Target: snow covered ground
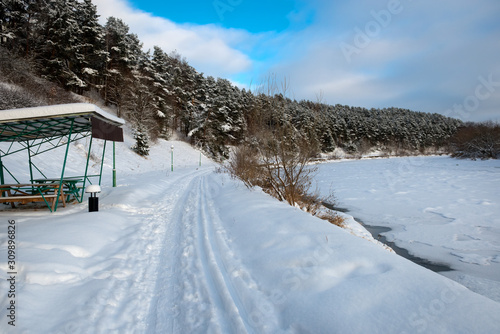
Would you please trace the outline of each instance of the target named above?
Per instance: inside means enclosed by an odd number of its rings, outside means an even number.
[[[369,225],[391,227],[391,231],[384,234],[389,241],[395,242],[397,246],[407,249],[412,254],[432,261],[450,266],[454,271],[441,273],[475,291],[500,303],[500,160],[481,161],[459,160],[446,157],[410,157],[408,158],[372,159],[336,162],[319,165],[318,185],[325,194],[332,188],[339,199],[339,206],[349,209],[349,213]]]
[[[447,278],[423,268],[375,244],[272,198],[258,190],[249,190],[241,183],[222,173],[217,173],[218,166],[203,157],[199,167],[200,153],[181,142],[174,142],[174,172],[170,171],[170,142],[162,141],[152,148],[149,159],[141,158],[130,152],[131,139],[118,146],[118,187],[111,188],[111,161],[107,159],[99,212],[88,213],[86,203],[71,205],[52,214],[45,209],[32,211],[3,207],[0,216],[0,333],[39,333],[420,333],[494,333],[500,328],[500,304],[476,293]],[[17,273],[14,284],[7,280],[8,224],[15,220],[16,259]],[[77,167],[84,159],[84,148],[72,147],[70,163]],[[8,324],[9,304],[15,302],[15,328]],[[55,160],[46,162],[43,170],[56,174],[59,170]],[[444,204],[434,203],[431,211],[450,215]],[[21,168],[24,160],[20,158],[5,162]],[[337,196],[343,196],[343,188],[336,184]],[[8,297],[8,291],[14,287],[15,297]],[[465,230],[458,235],[469,235],[471,231]],[[368,192],[377,190],[368,184]]]

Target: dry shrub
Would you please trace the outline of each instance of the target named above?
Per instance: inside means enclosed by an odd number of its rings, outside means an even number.
[[[240,145],[242,146],[236,147],[230,160],[228,164],[227,169],[232,176],[239,179],[243,181],[246,186],[250,188],[251,187],[262,184],[261,180],[261,176],[257,154],[255,150],[245,145]]]
[[[10,87],[0,82],[0,110],[32,107],[39,106],[40,102],[34,97],[30,94],[25,91],[21,88],[16,86]]]
[[[330,195],[324,197],[320,196],[318,188],[311,195],[310,190],[312,178],[317,168],[310,168],[305,160],[299,159],[294,155],[284,160],[284,150],[279,150],[280,154],[269,155],[275,160],[262,156],[262,148],[254,149],[246,145],[242,145],[235,148],[226,168],[232,177],[242,180],[247,187],[251,188],[255,186],[259,186],[267,193],[281,201],[287,201],[290,205],[298,207],[314,216],[318,217],[340,227],[344,228],[344,218],[340,216],[334,211],[326,208],[324,203],[328,203],[329,206],[335,206],[335,197],[330,189]],[[261,156],[264,162],[260,161]]]
[[[241,145],[235,149],[226,167],[229,173],[234,177],[243,181],[247,187],[259,186],[267,193],[281,201],[286,201],[292,206],[308,207],[308,211],[314,211],[313,207],[321,203],[317,194],[310,195],[309,191],[316,168],[308,165],[309,158],[293,151],[288,147],[288,143],[272,140],[272,146],[268,141],[255,148],[249,145]]]
[[[10,95],[4,99],[2,108],[17,108],[68,103],[79,102],[70,92],[61,88],[54,83],[40,77],[36,73],[36,64],[31,60],[15,56],[15,55],[5,48],[0,46],[0,81],[13,87],[10,91],[2,90],[2,96]],[[26,95],[20,99],[19,94]]]
[[[290,124],[282,124],[273,131],[262,131],[258,140],[259,143],[258,148],[259,157],[262,161],[261,167],[264,178],[269,185],[269,190],[273,195],[281,201],[286,201],[292,206],[297,205],[305,197],[309,196],[311,183],[317,171],[316,167],[310,164],[313,155],[311,153],[312,148],[306,137],[302,135]]]
[[[323,206],[322,201],[318,195],[314,194],[315,195],[310,195],[302,196],[298,203],[297,203],[300,208],[305,211],[313,215],[314,216],[318,215],[321,211]]]
[[[500,158],[500,124],[491,122],[487,122],[483,123],[468,123],[457,132],[451,140],[450,149],[452,156],[457,158],[478,159],[496,159]]]
[[[336,212],[332,211],[327,211],[329,212],[319,214],[318,217],[318,218],[329,221],[330,223],[340,227],[342,228],[346,227],[344,225],[345,223],[345,219],[337,214]]]

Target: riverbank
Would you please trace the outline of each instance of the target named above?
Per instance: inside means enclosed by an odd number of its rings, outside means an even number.
[[[337,200],[337,206],[350,209],[348,213],[367,225],[377,239],[379,234],[384,238],[378,239],[393,246],[397,252],[406,257],[417,257],[426,261],[413,260],[459,282],[472,290],[496,301],[500,301],[500,246],[497,242],[500,238],[500,203],[498,203],[500,184],[500,160],[475,161],[454,159],[445,156],[415,157],[379,159],[344,160],[319,164],[316,180],[321,195],[325,196],[333,192]],[[387,228],[382,231],[379,227]]]
[[[395,253],[423,267],[438,273],[450,271],[454,270],[449,266],[444,264],[435,263],[426,259],[416,256],[412,254],[406,249],[399,247],[393,242],[388,241],[386,237],[383,234],[391,231],[392,229],[387,227],[371,225],[367,224],[359,218],[353,216],[353,219],[367,230],[372,236],[376,240],[391,248]],[[346,213],[346,214],[350,213],[349,209],[336,207],[329,203],[323,202],[323,205],[329,209],[339,212]]]

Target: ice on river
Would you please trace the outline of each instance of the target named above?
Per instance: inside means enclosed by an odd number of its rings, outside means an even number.
[[[433,262],[446,264],[452,267],[453,271],[442,273],[473,290],[494,300],[500,301],[500,160],[479,161],[463,160],[435,156],[433,157],[410,157],[383,159],[369,159],[333,162],[319,165],[318,183],[322,193],[326,194],[333,189],[341,207],[349,209],[349,214],[359,218],[369,225],[391,227],[391,231],[384,234],[389,241],[395,242],[397,246],[407,249],[413,255],[427,259]]]

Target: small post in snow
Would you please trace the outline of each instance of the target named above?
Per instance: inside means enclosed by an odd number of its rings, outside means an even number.
[[[171,171],[173,171],[173,159],[174,145],[171,145]]]
[[[97,212],[98,210],[98,198],[96,194],[101,192],[101,187],[98,185],[90,185],[85,188],[85,193],[90,193],[89,201],[88,206],[89,212]]]
[[[112,183],[114,188],[115,187],[117,186],[116,177],[116,164],[115,147],[115,143],[113,140],[113,168],[112,173],[113,179]]]

